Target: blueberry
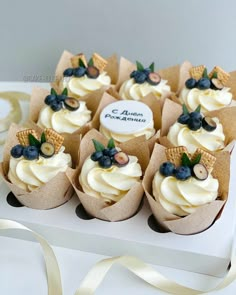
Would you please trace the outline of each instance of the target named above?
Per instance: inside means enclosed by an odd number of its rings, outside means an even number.
[[[23,154],[24,147],[21,145],[19,144],[15,146],[11,149],[11,153],[10,151],[12,157],[16,158],[20,158]]]
[[[136,83],[141,84],[145,82],[146,78],[146,77],[145,73],[144,73],[140,71],[138,71],[135,76],[134,79]]]
[[[190,118],[199,119],[197,120],[202,120],[202,116],[200,112],[199,112],[193,111],[195,112],[192,112],[189,114]]]
[[[118,153],[117,149],[115,148],[110,148],[108,152],[108,156],[112,157],[117,153]]]
[[[66,95],[57,95],[56,99],[57,99],[58,102],[64,102],[67,97]]]
[[[80,77],[84,76],[86,72],[86,68],[82,67],[77,67],[79,68],[75,68],[73,71],[74,76],[76,77]]]
[[[186,80],[185,84],[186,88],[191,89],[192,89],[197,86],[197,80],[193,78],[188,78],[190,79]]]
[[[95,151],[91,156],[91,160],[96,161],[98,161],[102,156],[103,158],[103,152],[101,151]]]
[[[135,78],[135,77],[138,72],[139,71],[135,70],[131,72],[130,77],[131,78]]]
[[[197,118],[193,118],[191,116],[188,122],[188,128],[191,130],[195,131],[201,128],[202,124],[202,121]]]
[[[189,178],[190,176],[191,178],[191,169],[189,167],[185,166],[181,166],[177,168],[176,167],[175,173],[175,177],[179,180],[185,180]]]
[[[67,68],[63,73],[63,74],[65,77],[69,77],[73,75],[73,73],[74,69],[72,68]]]
[[[110,157],[108,156],[102,156],[99,160],[99,162],[98,160],[100,166],[103,168],[110,168],[112,165],[112,161]]]
[[[24,158],[28,160],[33,160],[38,159],[39,155],[39,151],[37,147],[35,146],[28,146],[24,148],[23,153]]]
[[[46,95],[45,101],[44,99],[45,104],[50,105],[55,101],[56,101],[56,97],[57,99],[56,95],[51,94],[47,96]]]
[[[151,69],[149,68],[145,68],[142,72],[146,75],[146,79],[151,72]]]
[[[173,175],[173,174],[175,170],[175,165],[173,163],[169,162],[164,162],[160,167],[159,172],[160,170],[160,173],[164,176],[169,176]]]
[[[62,102],[56,101],[54,102],[50,105],[52,110],[55,112],[60,111],[62,108],[63,107]]]
[[[178,121],[177,119],[178,123],[183,124],[188,124],[188,121],[190,117],[189,114],[181,114],[178,119]]]
[[[210,80],[207,78],[202,78],[198,81],[197,86],[197,88],[200,90],[205,90],[210,88],[211,84]]]

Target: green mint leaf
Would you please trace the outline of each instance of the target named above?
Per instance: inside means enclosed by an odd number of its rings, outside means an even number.
[[[94,139],[92,139],[94,146],[96,151],[103,151],[105,148],[103,144]]]
[[[189,112],[185,104],[182,105],[183,110],[183,114],[187,115],[188,113],[189,115]]]
[[[203,72],[202,78],[203,77],[204,78],[208,78],[207,69],[206,67]]]
[[[29,143],[32,147],[33,146],[40,147],[41,145],[40,141],[39,141],[31,134],[28,135]]]
[[[51,95],[57,95],[57,93],[54,88],[51,88],[51,93],[50,91]]]
[[[92,58],[90,58],[90,60],[88,62],[88,66],[94,66],[94,63]]]
[[[107,148],[112,149],[110,148],[115,148],[115,144],[113,138],[110,138],[110,139],[107,145]]]
[[[68,89],[66,88],[64,88],[61,94],[61,95],[65,95],[68,96]]]
[[[192,164],[189,158],[186,153],[183,153],[181,160],[182,161],[182,165],[185,166],[191,167],[191,163]]]
[[[192,166],[196,165],[196,164],[200,163],[201,157],[203,155],[199,154],[195,157],[196,158],[192,160],[191,165]]]
[[[201,105],[200,105],[195,109],[195,113],[196,112],[200,113],[201,109]]]
[[[46,142],[46,137],[44,131],[41,135],[41,144],[45,142]]]
[[[211,79],[215,78],[216,80],[218,77],[218,76],[217,72],[213,72],[213,74],[211,78]]]
[[[152,71],[150,72],[154,72],[155,65],[154,62],[150,64],[152,65],[149,66],[149,69]]]
[[[81,67],[86,68],[86,67],[82,59],[80,57],[78,60],[78,66]]]
[[[141,63],[137,61],[136,62],[137,70],[139,71],[143,71],[144,69],[143,65]]]

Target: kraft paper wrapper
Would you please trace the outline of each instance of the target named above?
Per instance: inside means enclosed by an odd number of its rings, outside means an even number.
[[[142,199],[143,195],[143,190],[141,182],[134,185],[126,195],[118,202],[113,205],[109,206],[101,199],[96,198],[88,195],[83,192],[78,179],[82,166],[84,162],[94,151],[94,147],[91,139],[95,139],[106,145],[107,145],[108,140],[100,133],[96,130],[92,128],[83,138],[81,142],[80,149],[80,160],[78,168],[76,174],[72,175],[70,174],[70,170],[67,174],[81,202],[85,209],[90,215],[102,220],[111,221],[119,221],[127,219],[134,215],[137,211]],[[144,139],[136,138],[136,139],[128,141],[119,145],[118,146],[125,152],[130,155],[134,155],[138,157],[143,173],[144,173],[149,161],[149,151],[147,143],[142,140]]]
[[[73,67],[71,63],[71,58],[75,55],[70,52],[65,50],[62,54],[58,63],[56,67],[55,75],[56,79],[52,84],[51,82],[52,87],[59,91],[64,89],[60,89],[60,82],[63,77],[63,73],[65,69]],[[118,75],[118,62],[117,57],[114,53],[111,57],[106,58],[106,59],[108,63],[104,70],[111,78],[111,84],[115,84],[117,83]]]
[[[19,125],[12,124],[9,130],[8,137],[5,144],[3,154],[3,161],[0,165],[0,172],[5,182],[9,188],[13,193],[20,203],[28,207],[35,209],[49,209],[57,207],[63,204],[69,200],[72,196],[74,191],[69,180],[66,175],[66,172],[61,172],[59,173],[47,183],[35,190],[31,192],[27,192],[9,181],[7,176],[9,168],[10,152],[11,148],[18,143],[16,136],[17,132],[24,129],[24,128],[17,126]],[[75,167],[78,158],[78,152],[80,140],[79,136],[69,134],[65,134],[65,140],[63,144],[65,147],[65,153],[71,153],[72,159]],[[69,168],[67,170],[73,175],[76,170]],[[34,128],[36,126],[32,125],[28,127]],[[38,132],[40,130],[43,131],[38,128]]]
[[[226,107],[216,111],[209,112],[204,116],[217,117],[219,120],[223,127],[223,131],[225,136],[225,148],[222,150],[228,150],[228,151],[232,150],[233,141],[236,140],[236,122],[234,118],[236,118],[236,107]],[[160,138],[158,139],[161,144],[166,147],[174,147],[167,138],[167,135],[171,126],[176,122],[178,118],[182,113],[182,106],[179,104],[168,99],[166,99],[163,107],[162,114],[162,124]]]
[[[156,144],[149,164],[146,170],[143,181],[143,186],[150,206],[153,214],[158,223],[167,231],[171,231],[175,233],[185,235],[198,233],[208,228],[214,222],[225,203],[227,201],[228,195],[230,172],[230,156],[229,152],[225,152],[215,153],[216,161],[212,174],[219,182],[219,188],[218,195],[221,200],[216,200],[197,209],[194,213],[182,218],[170,213],[164,209],[159,201],[154,199],[152,192],[152,181],[157,170],[159,170],[160,165],[167,160],[165,154],[165,147],[158,144]]]

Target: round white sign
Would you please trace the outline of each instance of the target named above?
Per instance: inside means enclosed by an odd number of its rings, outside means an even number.
[[[152,122],[153,118],[153,114],[150,108],[144,103],[131,100],[123,100],[113,103],[112,103],[105,107],[101,113],[100,118],[100,124],[105,128],[115,133],[122,134],[130,134],[141,131],[148,127],[148,125]]]

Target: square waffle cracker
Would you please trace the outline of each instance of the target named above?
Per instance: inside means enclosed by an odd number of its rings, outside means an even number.
[[[101,74],[102,70],[103,71],[107,64],[107,61],[98,54],[96,53],[94,53],[92,57],[94,66],[98,68]]]
[[[191,77],[197,80],[199,80],[201,77],[202,79],[202,77],[205,67],[204,65],[199,65],[201,66],[197,66],[193,67],[189,70]]]
[[[214,72],[218,73],[217,74],[217,79],[221,81],[220,82],[224,85],[226,85],[226,84],[230,77],[230,74],[224,71],[221,67],[217,66],[216,65],[210,73],[209,72],[209,77],[212,78]]]
[[[59,134],[57,132],[50,128],[46,128],[48,129],[45,129],[44,134],[45,132],[46,141],[52,144],[53,144],[53,145],[55,149],[55,153],[59,153],[58,152],[60,149],[64,140],[64,138]]]
[[[197,149],[193,155],[192,157],[192,161],[198,154],[201,154],[201,158],[200,163],[204,165],[208,171],[211,171],[213,168],[214,164],[216,160],[216,157],[215,157],[211,154],[200,148],[197,148]]]
[[[17,132],[17,134],[16,135],[19,142],[22,146],[28,146],[30,145],[29,140],[29,134],[32,134],[37,140],[38,138],[38,136],[35,130],[31,129],[27,129],[22,131]]]
[[[175,164],[176,167],[181,165],[182,163],[182,157],[183,153],[186,153],[188,156],[189,158],[189,154],[187,148],[183,146],[178,146],[180,147],[167,148],[165,151],[166,157],[168,161],[174,164]]]
[[[80,53],[76,55],[71,58],[71,63],[73,68],[75,68],[79,67],[79,59],[81,59],[86,67],[87,67],[87,62],[84,54],[82,53]]]

